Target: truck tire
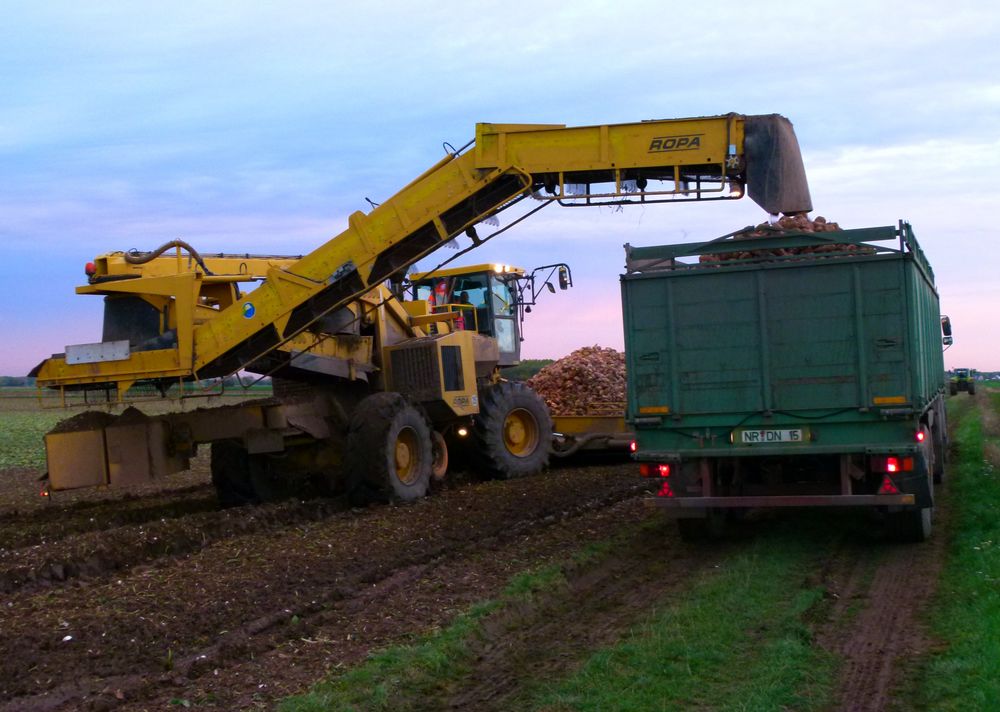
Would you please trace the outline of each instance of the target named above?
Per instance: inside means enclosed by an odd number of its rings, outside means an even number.
[[[888,514],[888,527],[891,538],[896,541],[907,543],[918,543],[926,541],[930,537],[932,529],[932,507],[923,507],[925,508],[913,509]]]
[[[975,384],[973,381],[969,381],[967,387],[967,391],[970,396],[973,396],[975,393]]]
[[[957,395],[958,391],[958,387],[956,383],[953,382],[949,384],[949,389],[950,395],[954,396]]]
[[[211,470],[212,482],[216,490],[219,503],[224,508],[258,503],[259,501],[251,481],[249,455],[239,442],[229,440],[224,440],[211,443]]]
[[[346,470],[352,500],[359,504],[374,501],[411,501],[424,497],[428,489],[432,471],[433,455],[430,428],[422,414],[399,393],[386,392],[370,395],[360,403],[352,416],[347,438]]]
[[[479,397],[480,412],[475,421],[471,434],[475,463],[489,478],[510,479],[538,474],[547,466],[552,448],[552,420],[544,400],[534,391],[524,384],[515,382],[502,382],[480,391]]]
[[[946,476],[947,446],[944,422],[936,422],[931,431],[933,456],[933,483],[936,485],[944,483]]]

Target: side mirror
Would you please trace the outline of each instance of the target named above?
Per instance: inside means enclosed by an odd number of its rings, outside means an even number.
[[[952,337],[952,327],[949,316],[941,316],[941,324],[942,332],[945,337]]]
[[[545,285],[549,292],[554,294],[556,291],[554,287],[551,283],[552,282],[546,282]]]
[[[561,266],[558,270],[558,275],[559,287],[561,290],[565,290],[569,288],[570,284],[569,274],[566,267]]]
[[[952,345],[953,343],[953,337],[949,336],[943,336],[942,341],[943,345],[948,346]]]

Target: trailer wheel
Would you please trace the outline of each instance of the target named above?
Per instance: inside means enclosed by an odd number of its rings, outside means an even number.
[[[429,426],[420,412],[398,393],[386,392],[370,395],[359,404],[352,417],[347,439],[347,470],[352,499],[359,503],[375,500],[384,501],[411,501],[426,496],[432,471],[433,451]]]
[[[245,449],[237,442],[228,440],[213,442],[211,446],[211,468],[212,482],[216,490],[219,503],[224,508],[256,503],[259,501],[251,481],[249,456]]]
[[[954,396],[957,395],[958,391],[958,387],[956,383],[952,381],[949,385],[949,389],[950,395]]]
[[[930,537],[932,529],[932,507],[919,508],[890,513],[888,517],[889,533],[894,540],[907,543],[917,543],[926,541]]]
[[[544,400],[528,386],[514,382],[502,382],[480,391],[479,413],[472,431],[474,452],[477,463],[490,478],[509,479],[539,474],[548,463],[552,448],[552,421]]]
[[[970,380],[967,385],[967,391],[970,396],[973,396],[975,393],[975,382]]]

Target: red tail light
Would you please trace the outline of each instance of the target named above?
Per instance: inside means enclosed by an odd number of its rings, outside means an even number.
[[[662,478],[666,478],[670,476],[671,470],[671,465],[664,463],[659,464],[647,463],[640,463],[639,470],[641,476],[645,477],[658,476]]]
[[[870,464],[871,471],[877,473],[888,473],[911,472],[914,468],[914,457],[886,456],[871,457]]]
[[[634,454],[637,450],[637,441],[633,440],[629,443],[629,451]]]
[[[916,432],[916,441],[918,442],[922,442],[925,440],[926,434],[924,430],[920,430]]]

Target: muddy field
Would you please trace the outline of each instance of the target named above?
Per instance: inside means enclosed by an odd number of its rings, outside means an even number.
[[[571,672],[589,651],[616,640],[647,611],[644,603],[679,588],[744,545],[739,537],[719,544],[682,544],[673,525],[643,504],[651,493],[630,462],[556,468],[542,476],[515,481],[470,482],[453,486],[411,506],[352,509],[338,500],[321,500],[219,510],[204,461],[191,470],[163,487],[126,493],[90,492],[41,498],[35,469],[0,471],[0,710],[160,710],[183,704],[218,709],[270,709],[279,698],[303,691],[331,669],[349,667],[375,650],[444,625],[475,602],[496,596],[514,574],[545,564],[565,564],[588,545],[619,537],[620,552],[595,564],[566,567],[568,585],[515,610],[487,631],[465,683],[445,699],[426,700],[425,709],[506,710],[525,681]],[[830,609],[814,622],[818,643],[845,660],[839,695],[842,709],[884,709],[910,655],[929,647],[918,621],[943,558],[942,535],[926,546],[882,546],[862,536],[846,536],[833,551],[816,552],[815,580],[829,592]],[[947,507],[936,522],[947,527]]]

